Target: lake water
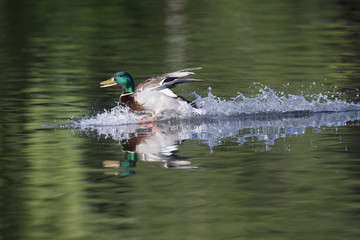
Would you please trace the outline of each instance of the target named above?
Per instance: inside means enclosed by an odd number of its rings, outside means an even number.
[[[360,47],[359,43],[360,21],[360,3],[355,1],[308,0],[300,1],[171,0],[99,1],[94,0],[62,1],[0,0],[0,239],[282,239],[360,239],[360,177]],[[120,70],[132,73],[136,84],[156,74],[197,66],[204,67],[194,75],[205,82],[183,85],[173,90],[195,102],[200,109],[179,114],[162,114],[155,122],[140,124],[134,119],[145,116],[127,111],[117,103],[121,90],[117,87],[101,89],[98,84]]]

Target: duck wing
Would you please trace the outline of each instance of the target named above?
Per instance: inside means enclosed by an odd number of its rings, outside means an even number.
[[[157,75],[146,80],[140,84],[136,87],[135,92],[150,91],[159,91],[175,87],[180,84],[190,82],[200,82],[204,81],[200,79],[187,78],[187,76],[195,73],[191,71],[193,71],[202,69],[201,67],[198,67],[194,68],[190,68],[179,70],[175,72],[168,73]]]

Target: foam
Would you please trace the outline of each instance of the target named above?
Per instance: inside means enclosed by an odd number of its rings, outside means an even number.
[[[241,93],[230,99],[226,99],[216,96],[212,93],[210,87],[207,96],[202,97],[194,93],[195,97],[194,103],[198,106],[198,109],[192,109],[192,112],[182,109],[175,112],[160,114],[156,121],[175,119],[204,118],[213,117],[233,117],[245,115],[281,114],[296,112],[309,112],[313,113],[322,112],[335,112],[360,111],[360,104],[356,103],[350,103],[343,99],[333,99],[326,94],[321,93],[308,95],[304,94],[292,95],[293,94],[284,95],[284,92],[277,93],[266,86],[259,89],[258,93],[252,96],[248,97]],[[94,126],[116,126],[137,123],[136,119],[146,119],[149,115],[131,112],[128,108],[119,105],[109,110],[105,110],[93,116],[89,116],[79,120],[76,124],[81,127]]]

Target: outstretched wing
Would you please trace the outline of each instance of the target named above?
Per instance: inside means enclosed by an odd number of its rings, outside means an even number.
[[[201,67],[198,67],[194,68],[190,68],[181,70],[174,72],[162,74],[153,77],[146,80],[137,86],[136,91],[135,89],[136,92],[147,91],[160,91],[166,89],[175,87],[180,84],[190,82],[200,82],[204,81],[200,79],[187,78],[187,76],[195,73],[191,71],[193,71],[202,69]]]

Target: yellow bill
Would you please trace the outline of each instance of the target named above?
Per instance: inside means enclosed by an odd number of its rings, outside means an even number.
[[[114,77],[111,78],[105,81],[103,81],[99,84],[102,86],[100,86],[101,88],[114,86],[118,84],[114,81]]]

